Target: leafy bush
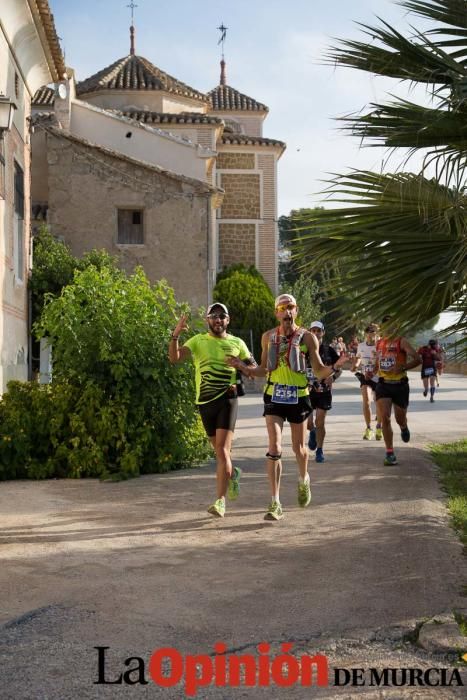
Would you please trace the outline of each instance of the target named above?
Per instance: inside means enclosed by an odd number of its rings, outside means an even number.
[[[181,307],[176,303],[172,289],[163,281],[152,287],[140,268],[130,277],[112,265],[97,267],[89,263],[83,271],[75,271],[73,283],[64,287],[59,297],[48,296],[37,330],[39,336],[48,336],[53,348],[53,382],[51,386],[11,383],[0,405],[0,478],[67,476],[98,476],[102,478],[126,478],[142,473],[159,472],[190,465],[205,458],[210,450],[194,402],[194,378],[190,365],[171,366],[167,358],[168,340]]]

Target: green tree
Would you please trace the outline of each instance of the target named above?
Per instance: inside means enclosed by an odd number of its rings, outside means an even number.
[[[231,321],[231,326],[234,331],[253,331],[253,349],[255,357],[259,361],[261,350],[261,336],[264,331],[274,326],[276,322],[274,311],[274,298],[270,289],[263,277],[256,269],[234,266],[234,270],[230,269],[221,274],[213,291],[213,300],[225,303],[229,310]]]
[[[296,281],[291,288],[291,292],[296,299],[299,309],[298,322],[303,326],[308,328],[313,320],[321,320],[321,309],[319,301],[319,296],[318,285],[316,281],[310,279],[309,275],[305,273],[297,277]]]
[[[53,236],[45,225],[42,225],[33,240],[33,267],[29,283],[32,295],[33,317],[34,322],[39,319],[43,309],[46,295],[59,296],[64,286],[72,283],[75,271],[83,270],[92,264],[97,270],[116,267],[116,259],[104,250],[93,250],[87,253],[81,258],[74,257],[67,245]]]
[[[341,269],[341,289],[358,292],[355,311],[358,316],[379,318],[386,313],[396,313],[402,331],[406,332],[446,310],[460,311],[460,318],[450,329],[454,332],[467,330],[466,272],[467,268],[467,198],[465,184],[467,145],[467,4],[462,0],[401,0],[400,4],[409,11],[433,22],[433,28],[425,32],[412,30],[408,38],[384,21],[377,27],[362,25],[364,34],[369,38],[362,41],[344,40],[329,51],[328,62],[416,84],[431,86],[431,103],[424,105],[396,97],[385,103],[372,103],[366,113],[344,116],[344,128],[370,144],[403,149],[425,153],[423,168],[419,173],[355,171],[336,175],[329,183],[327,192],[339,207],[303,216],[300,226],[307,231],[294,253],[299,255],[311,274],[326,264],[337,260]],[[467,339],[461,352],[467,356]]]

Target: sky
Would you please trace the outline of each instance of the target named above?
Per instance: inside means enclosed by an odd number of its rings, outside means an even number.
[[[292,209],[315,206],[323,202],[321,192],[330,173],[343,173],[352,168],[379,170],[387,154],[382,148],[362,147],[359,140],[341,132],[334,118],[361,110],[370,102],[384,99],[387,91],[407,96],[407,89],[396,81],[371,76],[359,71],[323,65],[323,54],[336,38],[363,38],[356,22],[375,26],[377,14],[398,29],[410,32],[410,24],[422,25],[422,19],[408,16],[405,9],[388,0],[258,0],[216,0],[162,2],[158,0],[137,0],[134,13],[136,32],[136,53],[146,58],[163,70],[194,88],[206,92],[219,84],[219,63],[221,56],[218,27],[223,23],[228,29],[225,45],[227,84],[267,105],[270,110],[264,124],[264,136],[285,141],[288,147],[278,164],[278,215],[288,214]],[[130,0],[49,0],[68,66],[75,69],[77,80],[84,79],[129,53]]]

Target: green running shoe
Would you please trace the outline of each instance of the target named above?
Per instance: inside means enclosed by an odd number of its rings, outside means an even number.
[[[265,520],[277,521],[283,518],[283,513],[281,505],[279,502],[273,500],[270,505],[264,517]]]
[[[398,462],[396,457],[394,453],[388,453],[390,454],[386,454],[386,456],[384,460],[384,465],[387,466],[398,465]]]
[[[223,518],[225,515],[225,502],[223,498],[219,498],[208,508],[207,512],[214,516]]]
[[[298,505],[303,508],[308,506],[311,501],[311,495],[310,482],[309,478],[303,483],[298,482]]]
[[[231,500],[235,500],[239,497],[240,488],[239,481],[242,473],[241,469],[237,467],[233,467],[232,473],[232,477],[229,479],[228,484],[227,497]]]
[[[378,428],[377,426],[375,433],[375,438],[378,442],[379,441],[383,439],[383,433],[382,428]]]
[[[363,440],[372,440],[374,436],[373,430],[370,428],[366,428],[366,429],[363,435]]]

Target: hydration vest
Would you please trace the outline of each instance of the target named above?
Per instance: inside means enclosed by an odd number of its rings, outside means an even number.
[[[301,351],[300,346],[303,336],[306,331],[304,328],[299,328],[287,339],[288,347],[285,357],[286,364],[291,370],[296,372],[305,373],[307,365],[305,353]],[[279,328],[274,330],[269,339],[267,358],[267,364],[266,368],[268,372],[274,371],[278,367],[280,354],[281,340],[281,336],[279,332]]]

